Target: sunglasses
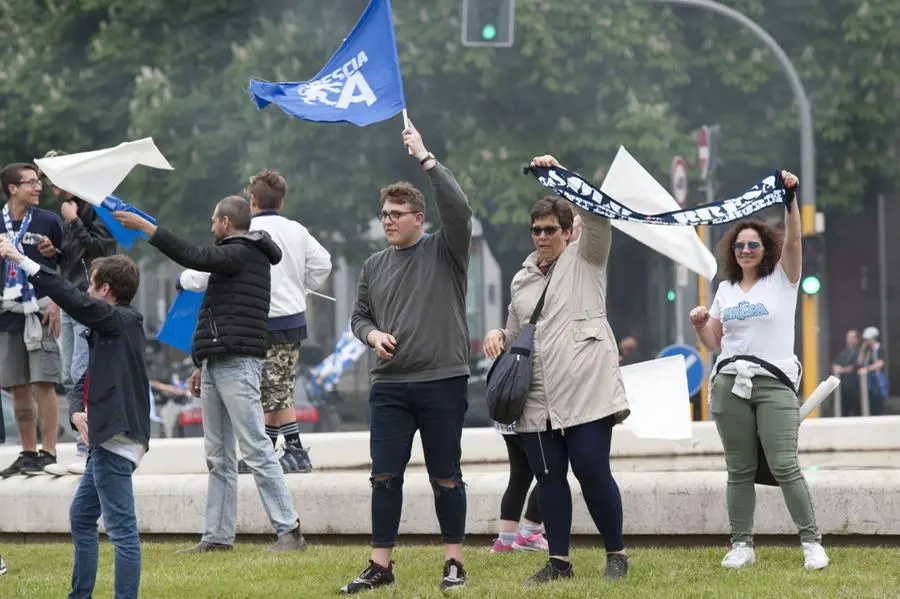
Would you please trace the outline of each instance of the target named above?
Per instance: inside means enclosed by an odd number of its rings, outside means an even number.
[[[752,242],[735,242],[733,245],[733,249],[736,251],[742,251],[746,248],[750,250],[759,250],[762,246],[760,242],[750,241]]]
[[[553,235],[562,228],[558,226],[547,226],[545,227],[531,227],[532,236],[539,237],[543,234],[549,237]]]

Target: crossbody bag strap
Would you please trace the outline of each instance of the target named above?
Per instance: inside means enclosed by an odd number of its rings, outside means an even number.
[[[529,321],[530,325],[535,325],[540,316],[542,309],[544,305],[546,294],[552,279],[546,283],[539,300]],[[551,269],[550,275],[552,278],[552,267]]]

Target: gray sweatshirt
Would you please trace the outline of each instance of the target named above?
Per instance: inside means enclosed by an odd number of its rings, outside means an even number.
[[[431,181],[442,226],[437,232],[429,234],[413,247],[405,249],[386,248],[370,256],[363,265],[358,282],[358,293],[351,320],[353,334],[365,344],[368,333],[376,329],[394,336],[397,342],[392,358],[386,361],[379,359],[372,371],[373,382],[422,382],[469,375],[470,343],[466,312],[467,275],[472,228],[471,223],[472,211],[468,200],[450,172],[440,163],[425,172]]]

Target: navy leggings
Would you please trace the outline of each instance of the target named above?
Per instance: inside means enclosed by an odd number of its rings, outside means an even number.
[[[567,477],[569,464],[580,484],[585,502],[604,543],[607,552],[615,552],[624,550],[621,494],[611,472],[609,459],[615,415],[603,419],[560,430],[549,430],[538,433],[521,433],[529,463],[537,478],[541,513],[551,556],[565,557],[569,555],[570,536],[572,523],[572,497]]]

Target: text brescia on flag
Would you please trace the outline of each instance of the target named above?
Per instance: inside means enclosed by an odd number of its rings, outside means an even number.
[[[350,122],[361,127],[390,118],[406,108],[401,72],[397,50],[390,0],[370,0],[369,4],[349,35],[324,67],[311,80],[300,82],[268,82],[251,78],[248,90],[254,102],[260,110],[273,103],[287,114],[299,119],[317,122]]]
[[[583,176],[560,167],[538,167],[528,166],[523,169],[524,174],[533,174],[543,186],[553,189],[555,193],[584,210],[609,219],[659,225],[687,226],[724,224],[741,219],[777,204],[790,204],[794,197],[793,190],[789,193],[784,186],[780,171],[775,170],[740,196],[691,208],[650,215],[631,210],[590,183]]]

